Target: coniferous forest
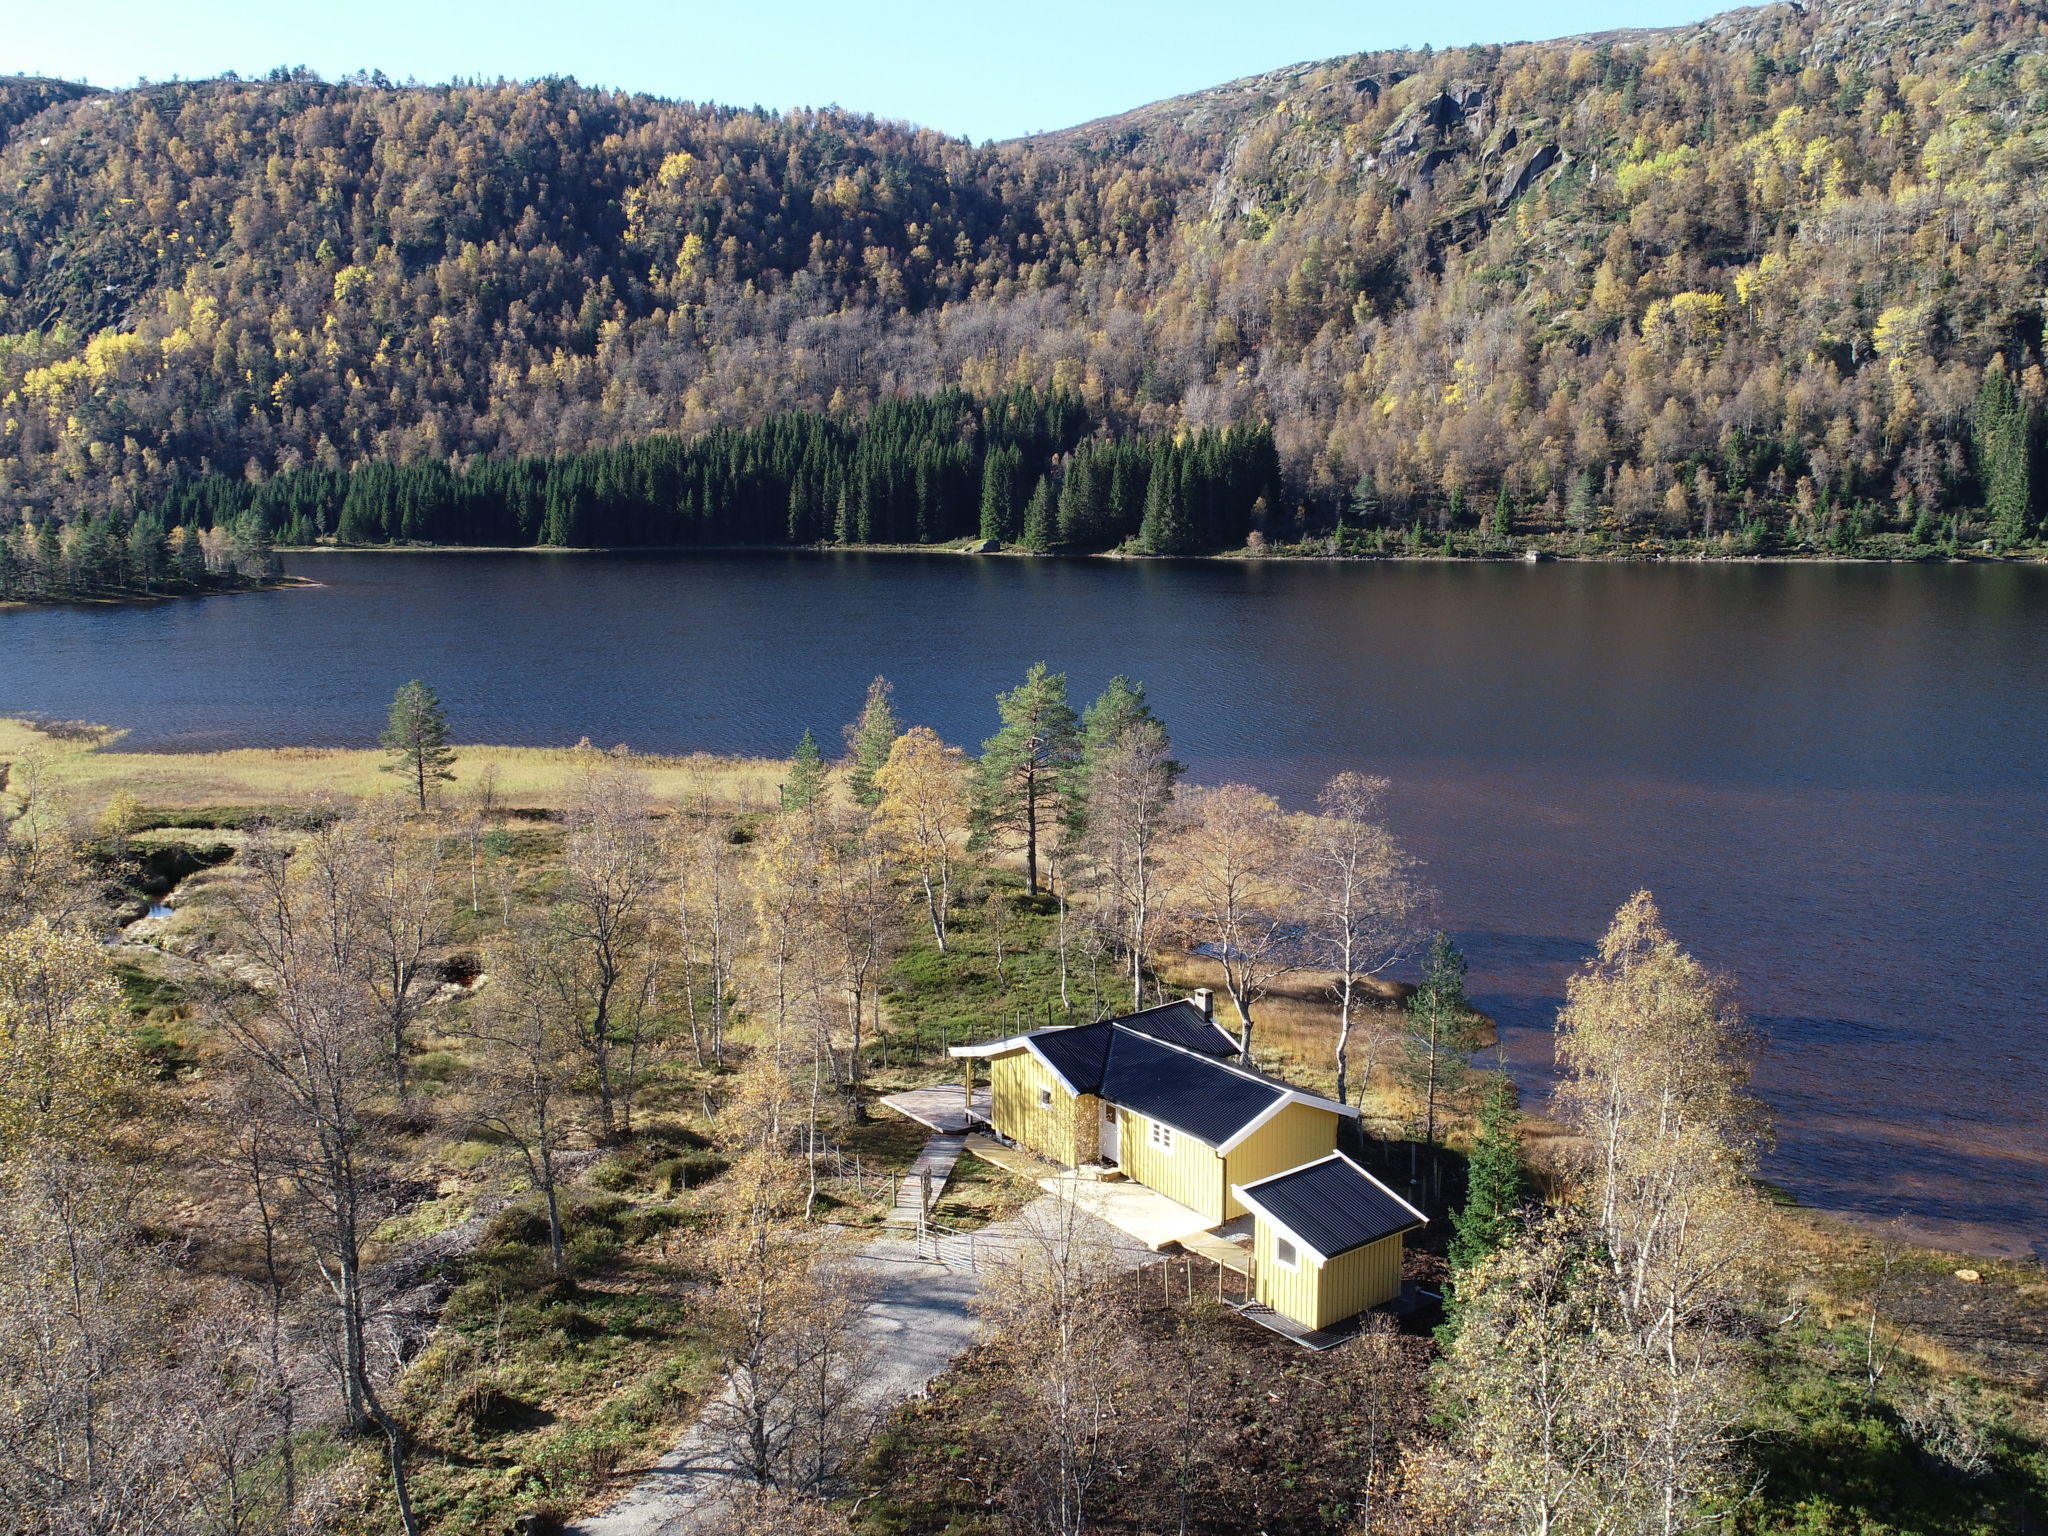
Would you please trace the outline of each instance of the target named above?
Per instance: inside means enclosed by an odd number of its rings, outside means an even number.
[[[982,146],[836,109],[783,114],[663,101],[554,80],[397,87],[375,74],[328,83],[302,72],[100,91],[50,80],[0,82],[0,516],[16,525],[217,526],[249,513],[271,535],[652,542],[933,539],[1007,528],[1016,542],[1194,550],[1238,543],[1254,528],[1278,543],[1355,531],[1692,540],[1705,551],[1927,554],[2030,546],[2040,526],[2043,254],[2032,234],[2048,194],[2048,15],[2040,4],[1958,0],[1904,7],[1838,0],[1733,13],[1698,26],[1552,43],[1360,55],[1268,74],[1060,133]]]

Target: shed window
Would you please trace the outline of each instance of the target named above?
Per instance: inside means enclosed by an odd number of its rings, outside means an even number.
[[[1149,1125],[1149,1140],[1152,1145],[1170,1154],[1174,1146],[1175,1134],[1172,1128],[1153,1120]]]
[[[1038,1091],[1038,1104],[1041,1109],[1050,1109],[1053,1104],[1053,1093],[1049,1087],[1040,1087]]]
[[[1290,1269],[1298,1268],[1298,1253],[1294,1244],[1286,1238],[1275,1236],[1274,1258],[1277,1264]]]

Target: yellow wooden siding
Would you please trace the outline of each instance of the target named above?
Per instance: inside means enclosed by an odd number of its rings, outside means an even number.
[[[1249,1185],[1284,1171],[1324,1158],[1335,1150],[1338,1117],[1334,1112],[1303,1104],[1290,1104],[1227,1155],[1226,1202],[1222,1219],[1234,1219],[1248,1210],[1228,1189]]]
[[[1226,1219],[1223,1213],[1227,1194],[1223,1158],[1211,1147],[1176,1130],[1170,1152],[1152,1144],[1148,1117],[1125,1109],[1119,1109],[1120,1166],[1130,1178],[1177,1201],[1217,1223]]]
[[[1320,1266],[1297,1245],[1297,1267],[1283,1267],[1275,1257],[1276,1228],[1264,1218],[1255,1218],[1254,1244],[1255,1292],[1258,1300],[1309,1328],[1326,1328],[1366,1310],[1395,1300],[1400,1292],[1404,1241],[1399,1234],[1341,1255]]]
[[[1098,1102],[1092,1094],[1077,1101],[1041,1061],[1026,1049],[989,1059],[993,1122],[998,1132],[1026,1149],[1068,1167],[1084,1159],[1077,1155],[1077,1123],[1085,1109],[1089,1150],[1086,1155],[1092,1158]],[[1051,1106],[1045,1108],[1040,1101],[1041,1090],[1050,1090]]]

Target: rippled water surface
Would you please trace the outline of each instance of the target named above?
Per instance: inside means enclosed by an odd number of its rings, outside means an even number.
[[[877,671],[894,679],[903,714],[972,746],[992,729],[991,696],[1042,657],[1089,697],[1117,670],[1142,678],[1199,780],[1246,779],[1304,803],[1330,772],[1352,765],[1394,777],[1396,829],[1424,858],[1472,958],[1475,998],[1506,1023],[1509,1054],[1532,1080],[1543,1075],[1561,983],[1628,891],[1648,884],[1685,942],[1735,975],[1767,1043],[1760,1079],[1780,1125],[1769,1172],[1805,1199],[1988,1251],[2048,1251],[2048,1029],[2042,999],[2048,976],[2048,570],[2001,567],[1122,564],[901,556],[360,555],[295,557],[321,588],[120,609],[0,612],[0,710],[89,718],[132,727],[131,747],[369,743],[396,684],[419,675],[440,688],[464,740],[629,743],[642,749],[785,753],[807,724],[829,743]]]

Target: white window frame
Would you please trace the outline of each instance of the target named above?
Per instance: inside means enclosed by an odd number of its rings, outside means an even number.
[[[1169,1155],[1173,1153],[1175,1146],[1175,1133],[1172,1127],[1156,1120],[1149,1120],[1148,1125],[1148,1141],[1152,1146]]]
[[[1037,1104],[1040,1109],[1048,1110],[1052,1108],[1054,1103],[1053,1090],[1048,1086],[1042,1086],[1038,1089]]]
[[[1276,1265],[1289,1270],[1298,1270],[1300,1266],[1300,1255],[1294,1241],[1275,1233],[1273,1256]]]

